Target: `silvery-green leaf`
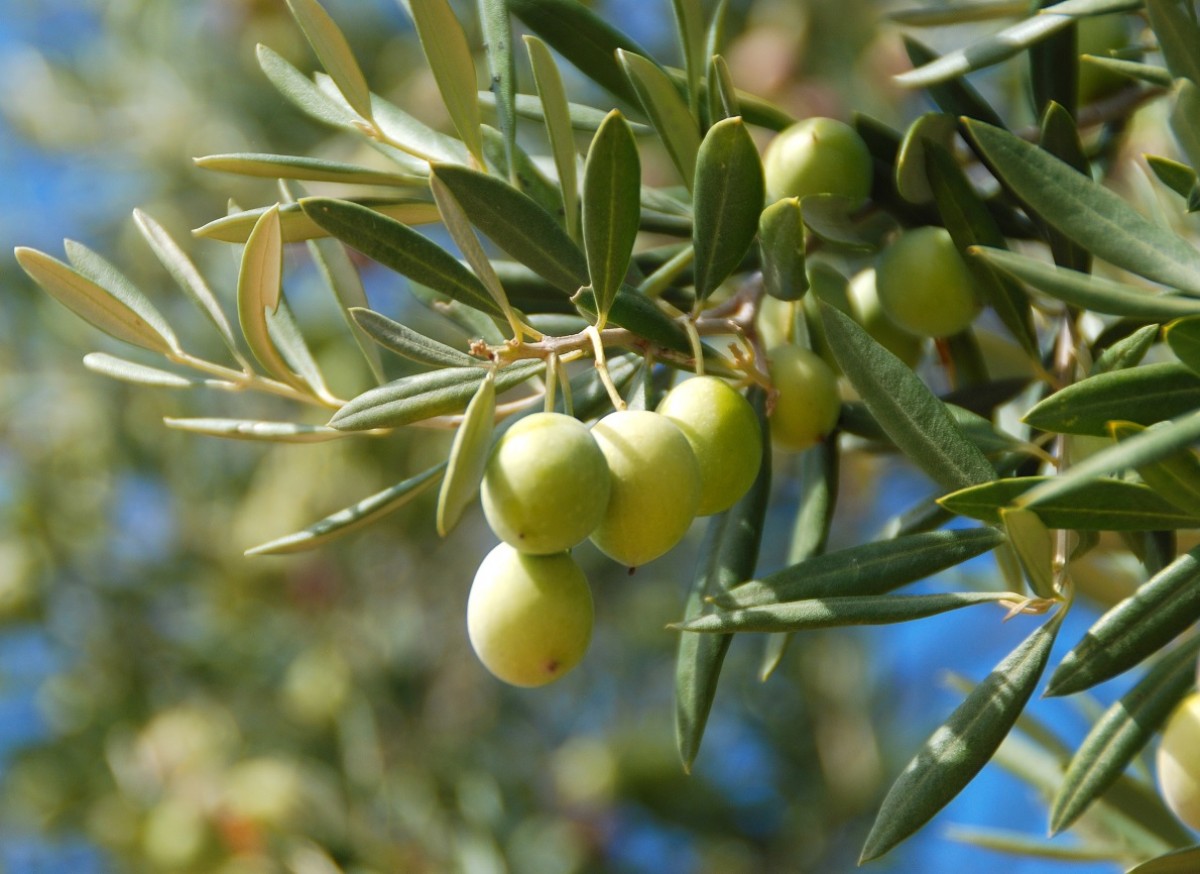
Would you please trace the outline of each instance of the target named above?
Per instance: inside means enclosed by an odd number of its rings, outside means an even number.
[[[640,159],[631,131],[619,111],[613,110],[594,137],[587,154],[583,186],[583,238],[592,290],[597,302],[599,324],[603,325],[619,288],[624,281],[639,228],[641,183]]]
[[[1142,361],[1153,345],[1157,342],[1160,326],[1156,324],[1144,326],[1106,349],[1094,360],[1089,376],[1107,372],[1135,367]]]
[[[563,223],[571,240],[579,240],[579,200],[577,166],[577,153],[573,134],[570,107],[556,62],[544,42],[532,35],[524,36],[541,107],[559,182],[563,213]],[[596,124],[602,123],[602,117]]]
[[[287,0],[288,6],[323,67],[333,80],[348,103],[364,119],[371,119],[370,93],[364,76],[344,35],[323,7],[315,0]]]
[[[568,101],[568,114],[571,130],[581,133],[596,133],[608,113],[591,106]],[[528,94],[516,94],[516,108],[518,116],[540,122],[546,122],[546,112],[541,99],[537,96]],[[627,120],[633,133],[637,136],[642,137],[654,134],[653,126],[636,121]],[[482,108],[494,109],[495,99],[491,92],[482,91],[477,94]],[[526,35],[522,37],[527,41],[538,37]]]
[[[281,297],[278,306],[275,310],[267,309],[265,314],[268,332],[273,345],[279,352],[290,371],[297,375],[320,397],[327,398],[331,396],[323,375],[311,352],[287,301]]]
[[[283,422],[211,418],[165,418],[164,423],[171,428],[198,434],[243,440],[299,444],[318,443],[342,439],[354,435],[326,426]]]
[[[166,388],[189,388],[206,387],[233,388],[235,384],[219,380],[191,377],[164,370],[103,353],[89,353],[83,357],[83,365],[90,370],[123,381],[146,386]]]
[[[517,174],[512,155],[516,148],[516,117],[515,98],[516,74],[512,41],[512,29],[509,17],[507,0],[479,0],[478,5],[479,18],[484,42],[491,92],[496,98],[495,104],[504,145],[504,151],[509,159],[505,162],[511,179]]]
[[[355,164],[308,157],[253,153],[229,153],[204,156],[193,159],[196,166],[206,170],[273,179],[282,178],[355,184],[398,186],[424,186],[425,178],[415,174],[377,170]]]
[[[353,308],[351,312],[352,317],[368,336],[383,347],[410,360],[431,367],[462,367],[477,366],[484,363],[466,353],[428,337],[379,313],[363,308]]]
[[[1200,87],[1188,79],[1184,79],[1179,82],[1175,92],[1175,98],[1170,117],[1170,125],[1185,154],[1193,167],[1200,167]],[[1200,41],[1196,46],[1200,49]]]
[[[440,215],[435,204],[426,200],[371,198],[351,200],[364,208],[408,225],[430,224],[440,220]],[[257,221],[268,208],[264,207],[245,211],[239,211],[212,221],[192,232],[198,237],[237,243],[245,242]],[[287,204],[278,207],[282,239],[286,243],[295,242],[326,237],[329,233],[305,214],[299,204]]]
[[[755,238],[765,196],[763,170],[758,151],[741,118],[728,118],[711,126],[700,146],[695,167],[693,241],[695,256],[694,270],[696,297],[703,302],[738,267]]]
[[[974,118],[998,126],[1003,126],[1003,121],[993,108],[973,86],[964,78],[956,78],[928,86],[925,90],[940,110],[956,118]],[[933,50],[909,36],[905,35],[904,43],[907,54],[914,67],[919,67],[934,61],[939,57]],[[964,8],[960,6],[956,9],[961,12]],[[1027,7],[1018,14],[1025,14]]]
[[[383,427],[399,427],[436,416],[463,412],[487,373],[484,369],[476,367],[448,368],[404,377],[368,391],[352,399],[337,412],[329,423],[332,427],[347,431],[368,430]],[[495,375],[495,392],[501,393],[541,373],[546,366],[540,361],[523,361],[504,368]]]
[[[289,384],[304,389],[303,385],[289,369],[270,337],[266,312],[278,309],[281,298],[282,262],[282,245],[278,209],[272,206],[260,216],[246,243],[239,270],[237,302],[240,326],[251,351],[269,374]]]
[[[690,619],[704,613],[706,596],[724,591],[754,573],[761,544],[763,527],[769,500],[771,477],[770,451],[765,411],[765,395],[760,389],[749,395],[759,420],[764,441],[763,461],[754,483],[745,495],[729,510],[714,517],[709,525],[683,615]],[[675,720],[677,745],[685,771],[689,772],[698,752],[716,690],[720,672],[732,635],[681,635],[678,644],[675,677]]]
[[[329,239],[309,240],[307,245],[314,262],[335,299],[373,375],[378,383],[386,381],[378,349],[354,318],[352,312],[356,308],[365,308],[369,304],[359,272],[341,242]]]
[[[1046,695],[1063,695],[1075,693],[1125,672],[1155,653],[1162,651],[1173,639],[1200,620],[1200,548],[1196,548],[1178,558],[1097,620],[1080,641],[1062,660],[1052,677]]]
[[[165,334],[159,328],[166,323],[140,291],[128,299],[122,297],[127,290],[124,284],[107,287],[62,262],[33,248],[17,247],[14,253],[18,264],[45,291],[92,325],[119,340],[156,352],[166,354],[178,349],[172,332]]]
[[[267,77],[279,92],[305,113],[319,121],[340,128],[353,129],[355,116],[349,107],[333,99],[316,86],[313,81],[303,74],[276,52],[265,45],[259,44],[257,48],[258,63]]]
[[[1072,759],[1051,808],[1050,823],[1051,832],[1056,833],[1070,827],[1093,802],[1101,797],[1149,742],[1177,704],[1195,685],[1194,667],[1200,646],[1199,636],[1166,653],[1129,692],[1113,703],[1092,728]]]
[[[469,403],[453,440],[437,502],[436,519],[438,534],[444,537],[456,526],[464,510],[474,499],[479,489],[488,457],[495,421],[495,388],[494,371],[489,370]]]
[[[1020,715],[1040,679],[1065,612],[1061,611],[1032,634],[994,669],[992,673],[973,690],[943,725],[934,732],[889,790],[861,853],[860,864],[883,855],[924,825],[964,788],[991,758]]]
[[[319,547],[336,538],[360,529],[401,508],[437,483],[443,474],[446,465],[442,463],[396,485],[379,492],[329,516],[301,531],[247,550],[246,555],[275,555],[299,552]]]
[[[1018,832],[999,829],[951,826],[944,832],[948,839],[995,852],[1023,858],[1036,858],[1069,862],[1107,862],[1122,855],[1125,849],[1118,843],[1101,843],[1091,840],[1084,843],[1071,844],[1039,838]]]
[[[633,87],[643,108],[649,117],[688,190],[692,189],[695,176],[697,155],[701,141],[696,120],[673,82],[658,65],[645,57],[619,49],[617,56]]]
[[[1194,83],[1200,84],[1200,30],[1195,17],[1194,9],[1179,0],[1145,0],[1145,9],[1159,46],[1168,67],[1174,77],[1190,79]]]
[[[404,153],[421,159],[426,162],[438,161],[466,163],[468,159],[468,148],[459,140],[432,128],[381,96],[372,94],[374,122],[392,144]]]
[[[1150,222],[1121,197],[1040,148],[998,128],[968,119],[966,125],[975,142],[1005,184],[1044,219],[1072,240],[1108,262],[1150,279],[1186,292],[1200,293],[1200,251],[1171,231]]]
[[[407,5],[415,26],[423,50],[438,87],[442,102],[458,134],[480,167],[484,166],[482,139],[474,59],[465,34],[449,3],[444,0],[408,0]]]

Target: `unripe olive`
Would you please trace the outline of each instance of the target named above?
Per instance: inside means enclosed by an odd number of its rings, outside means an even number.
[[[1157,755],[1157,773],[1159,789],[1168,806],[1181,820],[1192,828],[1200,830],[1200,693],[1192,693],[1178,705],[1165,726]]]
[[[701,491],[700,468],[687,438],[671,420],[652,411],[620,411],[608,415],[593,426],[593,433],[608,463],[612,483],[609,502],[603,519],[591,536],[592,541],[608,556],[630,567],[642,565],[668,552],[684,537],[697,510]]]
[[[829,366],[816,354],[799,346],[788,344],[771,349],[767,355],[769,372],[774,386],[778,393],[770,420],[770,426],[773,445],[782,449],[801,451],[815,445],[834,429],[840,414],[840,398],[836,376]]]
[[[970,325],[980,310],[980,302],[975,293],[973,277],[946,230],[939,227],[923,227],[903,233],[883,253],[876,269],[876,289],[879,302],[885,313],[902,329],[920,336],[945,337],[958,333]]]
[[[695,455],[700,471],[701,493],[696,515],[708,515],[726,510],[745,494],[757,475],[762,459],[761,431],[754,410],[744,396],[722,380],[712,376],[701,376],[685,380],[670,391],[659,405],[658,412],[675,423],[687,439]]]
[[[600,522],[609,499],[610,481],[607,463],[588,427],[576,419],[557,412],[534,413],[514,423],[496,444],[487,464],[481,490],[481,501],[488,523],[499,538],[525,553],[540,554],[560,553],[584,541]]]
[[[849,292],[852,314],[873,339],[910,367],[914,367],[920,358],[922,350],[921,338],[903,329],[894,323],[880,305],[876,285],[876,271],[868,268],[856,275],[849,285]]]
[[[589,645],[593,624],[593,601],[585,575],[568,552],[542,556],[523,553],[502,542],[485,557],[475,576],[468,599],[467,614],[468,635],[473,648],[482,663],[496,677],[513,685],[527,687],[544,685],[564,675],[581,660]]]
[[[864,141],[852,127],[831,118],[815,117],[794,124],[777,135],[768,145],[763,158],[765,184],[769,201],[773,202],[786,197],[804,197],[811,194],[828,193],[844,196],[857,208],[868,198],[872,181],[872,158]]]

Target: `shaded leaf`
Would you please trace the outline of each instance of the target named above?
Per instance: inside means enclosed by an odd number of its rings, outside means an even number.
[[[165,418],[164,423],[171,428],[198,434],[243,440],[299,444],[318,443],[347,438],[348,433],[323,425],[314,425],[283,422],[212,418]]]
[[[1030,46],[1028,54],[1031,90],[1036,114],[1043,117],[1050,106],[1056,104],[1065,109],[1069,117],[1076,114],[1079,73],[1077,28],[1073,23]],[[1043,10],[1054,5],[1057,0],[1040,0],[1037,4]],[[1060,153],[1050,149],[1055,155]]]
[[[354,184],[398,186],[424,186],[425,177],[414,174],[377,170],[359,165],[309,157],[251,153],[230,153],[205,156],[193,159],[196,166],[206,170],[258,177],[277,179],[281,178]]]
[[[736,89],[733,84],[732,75],[724,58],[720,55],[715,54],[711,56],[706,75],[708,94],[708,110],[710,122],[715,123],[723,119],[741,116],[741,111]]]
[[[673,82],[658,65],[645,57],[619,49],[617,56],[628,77],[641,104],[651,121],[688,190],[692,190],[696,169],[697,156],[701,141],[696,120]]]
[[[762,210],[759,220],[758,236],[764,288],[767,294],[779,300],[793,301],[802,299],[809,285],[805,264],[805,238],[803,217],[799,198],[784,198]]]
[[[1197,174],[1193,169],[1185,164],[1167,158],[1151,155],[1145,155],[1147,163],[1158,179],[1182,197],[1188,198],[1197,181]]]
[[[355,308],[350,311],[353,319],[372,339],[385,348],[412,361],[431,367],[463,367],[478,366],[484,363],[470,355],[426,336],[377,312],[367,309]]]
[[[927,171],[926,147],[927,143],[948,152],[952,149],[957,127],[956,118],[937,112],[925,114],[914,120],[905,133],[896,162],[896,190],[905,200],[917,205],[931,203],[934,197]]]
[[[1069,34],[1068,47],[1070,57],[1065,61],[1051,53],[1045,78],[1052,80],[1068,93],[1070,102],[1065,103],[1056,98],[1045,104],[1040,125],[1039,144],[1043,150],[1066,163],[1091,180],[1091,167],[1073,113],[1077,85],[1074,79],[1062,75],[1059,66],[1067,66],[1073,75],[1077,67],[1074,57],[1076,53],[1073,29],[1057,35],[1052,42],[1056,42]],[[1044,227],[1054,261],[1058,265],[1087,273],[1091,271],[1092,263],[1090,251],[1075,243],[1051,224],[1045,223]]]
[[[577,168],[577,153],[573,135],[570,108],[557,65],[545,43],[532,35],[524,36],[559,182],[564,224],[568,235],[573,240],[579,240],[579,202]],[[596,121],[596,128],[603,121],[602,117]]]
[[[1191,8],[1178,0],[1145,0],[1145,9],[1161,52],[1173,76],[1177,78],[1185,77],[1200,85],[1200,31]]]
[[[709,55],[705,53],[706,41],[705,15],[702,3],[698,0],[672,0],[680,51],[680,55],[684,60],[686,83],[685,93],[692,111],[693,125],[698,120],[700,104],[701,84]]]
[[[1200,408],[1200,377],[1182,364],[1163,362],[1095,375],[1068,386],[1044,399],[1026,413],[1023,420],[1034,428],[1062,433],[1107,436],[1108,421],[1120,420],[1147,425]]]
[[[1164,457],[1136,465],[1139,474],[1144,482],[1173,504],[1188,513],[1200,516],[1200,461],[1190,449],[1185,448]],[[1146,429],[1142,426],[1126,422],[1113,422],[1110,426],[1113,436],[1122,441],[1143,433]],[[1161,424],[1155,428],[1164,428]]]
[[[827,243],[844,248],[874,250],[880,248],[886,235],[896,228],[895,219],[884,213],[875,213],[862,216],[851,200],[841,195],[823,193],[804,196],[800,203],[805,224],[812,233]]]
[[[315,0],[287,0],[287,4],[322,66],[332,79],[352,109],[365,119],[371,119],[370,93],[363,74],[344,35],[323,7]]]
[[[955,78],[927,86],[926,91],[941,111],[957,118],[964,117],[977,119],[999,127],[1004,126],[1001,118],[972,85],[963,78]],[[938,55],[926,46],[906,34],[903,38],[907,54],[914,67],[921,67],[936,60]],[[1027,11],[1027,5],[1016,13],[1023,14]],[[960,5],[955,11],[962,13],[966,11]]]
[[[449,3],[444,0],[407,0],[407,6],[412,18],[423,50],[441,96],[443,104],[459,136],[480,167],[484,165],[480,116],[477,95],[476,73],[473,56],[465,34]]]
[[[1032,634],[994,669],[992,673],[972,691],[945,723],[934,732],[889,790],[861,853],[860,864],[883,855],[926,823],[964,788],[989,760],[1009,732],[1036,687],[1047,661],[1064,612],[1060,611]]]
[[[694,218],[692,238],[695,251],[695,286],[697,299],[703,301],[737,268],[754,240],[765,196],[763,172],[757,149],[741,118],[729,118],[714,124],[704,137],[697,159],[694,192]]]
[[[1053,536],[1033,510],[1005,508],[1000,510],[1000,515],[1009,540],[1030,584],[1033,593],[1039,597],[1049,599],[1056,597],[1053,562],[1055,548]]]
[[[337,240],[323,239],[307,241],[310,255],[338,304],[340,310],[375,379],[379,383],[386,381],[378,349],[352,315],[352,309],[368,307],[366,292],[359,273],[342,244]]]
[[[409,225],[434,223],[441,220],[436,205],[426,200],[363,198],[352,201],[369,210]],[[245,242],[257,221],[268,208],[261,208],[233,213],[212,221],[192,232],[195,236],[228,242]],[[328,232],[304,213],[300,204],[286,204],[279,207],[282,240],[286,243],[308,240],[329,236]]]
[[[640,161],[632,133],[619,112],[615,110],[608,116],[591,143],[586,160],[583,187],[583,215],[582,230],[591,286],[597,300],[598,324],[602,327],[617,291],[625,279],[639,225],[641,184]]]
[[[1051,808],[1050,817],[1051,832],[1056,833],[1070,827],[1089,806],[1103,795],[1147,744],[1178,703],[1195,685],[1194,665],[1200,648],[1200,638],[1194,638],[1164,655],[1130,691],[1113,703],[1092,728],[1073,757]]]
[[[1096,375],[1114,370],[1124,369],[1137,366],[1157,341],[1160,326],[1155,324],[1143,326],[1128,336],[1106,348],[1095,360],[1090,371],[1090,375]]]
[[[281,297],[278,307],[273,311],[267,309],[265,313],[268,331],[272,344],[279,352],[289,369],[310,387],[317,396],[324,398],[331,397],[323,375],[304,337],[286,300]]]
[[[1178,558],[1101,617],[1088,631],[1082,640],[1064,657],[1051,678],[1046,695],[1067,695],[1086,689],[1132,668],[1151,655],[1164,649],[1168,643],[1200,619],[1200,546]]]
[[[879,344],[851,318],[830,305],[822,303],[821,312],[826,334],[839,365],[893,443],[912,461],[936,482],[951,490],[989,481],[995,477],[995,471],[984,455],[963,433],[943,404],[911,369]]]
[[[436,514],[437,529],[440,536],[446,536],[457,524],[467,506],[473,501],[479,490],[488,457],[495,420],[495,388],[494,371],[489,370],[468,405],[452,443],[445,473],[439,493]]]
[[[360,529],[403,507],[439,481],[445,470],[446,464],[442,463],[396,485],[381,491],[325,518],[303,530],[252,548],[246,551],[246,555],[275,555],[299,552],[319,547],[336,538]]]

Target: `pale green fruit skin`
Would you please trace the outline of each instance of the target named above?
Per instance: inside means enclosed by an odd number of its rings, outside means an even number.
[[[516,422],[498,441],[487,464],[481,490],[481,502],[489,525],[500,539],[524,552],[543,555],[565,551],[585,540],[601,521],[609,499],[610,480],[607,462],[588,428],[575,418],[558,413],[535,413]]]
[[[602,521],[590,538],[600,550],[613,559],[630,567],[640,566],[666,553],[681,541],[695,516],[701,492],[700,468],[687,438],[671,420],[657,413],[645,411],[621,411],[607,415],[593,426],[593,434],[608,462],[612,484],[609,503]]]
[[[485,557],[475,576],[468,599],[467,614],[468,635],[473,648],[483,665],[497,678],[512,685],[524,687],[542,686],[563,676],[583,658],[590,641],[594,618],[592,595],[584,573],[568,552],[545,556],[527,555],[502,542]]]
[[[876,285],[876,271],[869,268],[856,275],[849,285],[849,294],[853,315],[872,338],[911,368],[920,360],[923,346],[922,339],[896,325],[884,311],[879,301]]]
[[[1157,771],[1158,785],[1163,798],[1179,819],[1194,829],[1200,830],[1200,693],[1193,693],[1179,704],[1165,726],[1157,755]]]
[[[743,395],[717,377],[701,376],[688,379],[671,390],[659,405],[657,412],[671,420],[679,427],[691,446],[700,469],[701,493],[696,515],[705,516],[727,510],[743,496],[753,483],[761,465],[762,455],[761,430],[753,408]]]
[[[882,254],[876,270],[876,289],[880,305],[889,318],[902,329],[919,336],[946,337],[958,333],[968,327],[980,311],[981,305],[975,292],[973,278],[947,231],[938,227],[921,227],[902,234]]]
[[[811,194],[830,193],[847,197],[855,207],[861,206],[869,196],[872,180],[872,159],[866,144],[854,129],[842,122],[830,118],[814,117],[799,122],[785,129],[770,142],[763,156],[764,177],[769,203],[787,197],[804,197]]]
[[[830,367],[816,354],[799,346],[787,344],[768,351],[768,370],[778,395],[769,421],[773,445],[780,449],[799,451],[807,449],[824,439],[835,427],[839,417],[841,403],[836,376]]]

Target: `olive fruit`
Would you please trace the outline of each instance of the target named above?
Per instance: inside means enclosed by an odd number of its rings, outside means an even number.
[[[1200,691],[1184,699],[1173,712],[1166,724],[1157,754],[1157,776],[1159,789],[1165,801],[1179,819],[1194,829],[1200,829]]]
[[[811,194],[828,193],[845,196],[856,209],[868,198],[872,182],[872,160],[869,150],[859,134],[849,125],[831,118],[814,117],[799,122],[782,131],[769,143],[763,158],[765,185],[769,201],[773,202],[786,197],[804,197]]]
[[[480,499],[489,525],[500,539],[525,553],[550,554],[570,549],[584,540],[600,522],[609,498],[610,480],[607,461],[586,425],[574,418],[557,412],[534,413],[514,423],[497,442],[486,465]]]
[[[636,567],[665,554],[684,537],[696,513],[701,493],[700,468],[686,436],[670,419],[657,413],[645,411],[619,411],[608,415],[594,425],[592,432],[607,461],[611,478],[610,498],[602,521],[590,538],[603,553],[627,566]]]
[[[876,289],[880,305],[889,318],[902,329],[919,336],[946,337],[957,333],[968,327],[980,310],[980,302],[975,292],[973,278],[946,229],[938,227],[923,227],[903,233],[883,252],[876,269]]]
[[[757,474],[762,460],[761,431],[753,408],[743,395],[722,380],[712,376],[700,376],[685,380],[670,391],[660,404],[657,411],[675,423],[687,439],[699,465],[701,490],[697,515],[703,516],[728,510],[749,489]]]
[[[769,422],[773,444],[782,449],[798,451],[812,447],[834,429],[840,414],[840,397],[836,376],[832,370],[816,353],[793,344],[787,344],[770,349],[767,355],[769,372],[778,396]]]
[[[852,315],[873,339],[910,367],[914,367],[920,358],[922,350],[922,339],[896,325],[881,307],[876,286],[876,271],[868,268],[856,275],[850,283],[849,292]]]
[[[564,675],[580,661],[588,648],[593,626],[593,603],[586,577],[569,553],[530,556],[502,542],[485,557],[475,576],[468,598],[467,615],[468,635],[473,648],[482,663],[496,677],[512,685],[527,687],[544,685]]]

